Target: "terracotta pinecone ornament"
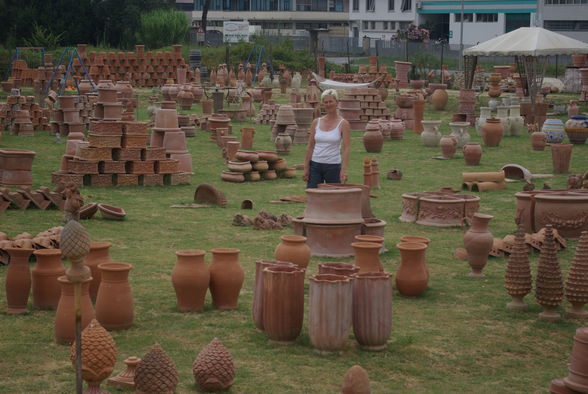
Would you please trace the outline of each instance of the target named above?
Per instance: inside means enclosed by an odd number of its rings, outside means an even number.
[[[577,245],[575,253],[565,285],[565,295],[567,300],[572,304],[572,308],[566,311],[567,316],[575,318],[584,318],[588,317],[588,312],[583,310],[584,304],[588,302],[588,277],[585,275],[588,270],[588,231],[583,231]]]
[[[505,276],[505,287],[508,294],[512,297],[512,301],[506,305],[508,309],[522,311],[527,310],[528,306],[524,303],[523,298],[532,290],[532,279],[531,272],[525,239],[525,234],[521,223],[519,224],[510,256],[508,260]]]
[[[71,267],[66,270],[67,279],[72,282],[81,282],[90,278],[91,274],[90,268],[84,265],[84,257],[90,250],[90,239],[89,235],[83,226],[75,220],[69,220],[61,232],[60,241],[60,248],[64,256],[71,261]]]
[[[137,367],[134,380],[136,393],[173,393],[178,383],[178,373],[175,364],[159,344],[155,344],[146,355],[142,358]]]
[[[556,250],[552,227],[551,225],[546,225],[544,245],[540,255],[537,272],[536,283],[536,292],[535,296],[539,304],[543,307],[544,311],[539,314],[540,318],[547,321],[556,321],[561,318],[560,314],[555,309],[561,304],[563,297],[563,285],[562,276]]]
[[[362,367],[358,365],[354,365],[347,371],[344,377],[344,381],[343,386],[341,392],[343,394],[370,394],[371,392],[370,383],[368,375],[366,371]]]
[[[100,324],[96,319],[93,319],[87,327],[82,332],[82,377],[88,384],[88,388],[84,393],[108,393],[100,388],[100,383],[112,373],[116,361],[117,351],[115,343],[112,337]],[[70,357],[72,364],[75,368],[76,352],[76,344],[74,343],[71,348]]]
[[[198,355],[193,364],[193,372],[196,384],[202,389],[209,392],[228,389],[233,383],[235,373],[233,360],[231,354],[221,342],[215,337]]]

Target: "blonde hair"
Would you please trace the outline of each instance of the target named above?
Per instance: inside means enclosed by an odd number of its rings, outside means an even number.
[[[321,95],[321,102],[323,102],[325,98],[325,97],[329,96],[333,97],[336,101],[339,101],[338,92],[334,89],[326,89]]]

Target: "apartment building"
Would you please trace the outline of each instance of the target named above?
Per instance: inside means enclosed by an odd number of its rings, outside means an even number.
[[[543,27],[547,29],[579,40],[584,42],[588,42],[588,0],[538,0],[538,15]]]

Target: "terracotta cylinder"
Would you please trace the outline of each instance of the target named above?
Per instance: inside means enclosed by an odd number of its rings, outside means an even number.
[[[359,272],[359,268],[354,265],[349,263],[337,262],[329,262],[323,263],[318,264],[318,270],[319,274],[330,274],[342,276],[351,276],[354,274]]]
[[[61,261],[61,250],[57,249],[41,249],[34,252],[37,262],[36,266],[32,271],[32,284],[33,306],[38,309],[56,309],[58,305],[61,294],[61,289],[57,278],[61,276],[65,275],[65,268]]]
[[[10,258],[8,268],[6,272],[5,288],[6,292],[6,300],[7,304],[6,313],[11,314],[22,314],[28,312],[27,307],[28,300],[31,287],[31,274],[28,263],[30,257],[34,250],[27,248],[5,248],[4,250],[8,253]]]
[[[389,338],[392,327],[392,287],[391,274],[383,272],[371,272],[369,273],[360,273],[353,275],[353,302],[352,311],[353,331],[356,339],[362,348],[375,351],[384,349]]]
[[[134,315],[134,307],[130,284],[129,285],[128,276],[133,265],[120,262],[99,263],[98,267],[101,271],[102,277],[96,300],[96,318],[105,329],[110,330],[125,330],[132,326]]]
[[[90,251],[85,257],[84,264],[90,268],[92,277],[92,281],[90,283],[90,297],[95,303],[101,281],[101,270],[98,269],[98,265],[102,263],[113,262],[109,254],[109,249],[113,244],[110,242],[91,242]]]
[[[284,235],[280,237],[281,243],[277,245],[274,251],[274,256],[276,260],[283,261],[287,261],[297,265],[302,268],[306,268],[310,262],[311,256],[311,252],[309,247],[306,243],[306,237],[298,235]]]
[[[472,218],[470,228],[464,235],[464,247],[468,253],[468,262],[472,269],[472,272],[467,276],[474,277],[483,277],[485,276],[482,271],[486,264],[488,259],[488,254],[492,248],[493,244],[493,236],[488,230],[488,223],[493,217],[493,216],[480,213],[475,213]]]
[[[483,139],[485,146],[491,147],[495,147],[499,146],[501,140],[504,133],[504,128],[501,123],[500,119],[488,118],[481,128]]]
[[[475,142],[467,142],[463,147],[464,160],[466,165],[478,165],[482,156],[482,148],[480,144]]]
[[[229,248],[216,248],[211,250],[212,256],[212,260],[210,266],[210,290],[214,307],[219,309],[226,310],[237,309],[239,294],[244,281],[244,272],[239,262],[239,249]]]
[[[264,286],[262,273],[264,268],[272,266],[278,266],[297,267],[295,264],[288,262],[272,260],[256,260],[255,281],[255,286],[253,291],[252,314],[253,321],[257,330],[263,332],[263,292]]]
[[[547,140],[547,138],[546,134],[540,131],[536,131],[531,134],[531,141],[533,150],[543,151],[545,148]]]
[[[241,130],[241,149],[252,149],[253,147],[253,142],[255,131],[255,129],[251,127],[243,127]]]
[[[203,114],[209,115],[212,114],[213,100],[207,99],[203,100],[201,100]]]
[[[354,264],[359,268],[359,273],[372,272],[381,272],[383,269],[379,257],[379,252],[382,245],[378,243],[370,242],[354,242],[350,245],[353,247],[355,254],[355,260]]]
[[[292,267],[270,266],[262,270],[263,280],[263,327],[270,340],[275,343],[288,344],[294,342],[300,333],[302,326],[304,314],[304,280],[305,270],[298,267]]]
[[[426,265],[425,256],[427,245],[423,243],[400,242],[396,245],[400,252],[401,261],[396,273],[396,288],[401,295],[409,297],[416,297],[422,295],[426,290],[428,285],[429,275]]]
[[[576,330],[570,359],[569,370],[569,375],[564,380],[564,384],[570,389],[584,393],[588,392],[588,327],[581,327]]]
[[[75,307],[74,290],[75,284],[69,281],[66,276],[62,276],[57,279],[61,287],[61,295],[56,312],[54,325],[55,333],[55,338],[57,343],[66,344],[72,343],[75,339]],[[81,326],[82,330],[95,318],[95,314],[89,294],[89,286],[91,279],[88,279],[82,282],[81,303]]]
[[[172,284],[176,294],[178,310],[182,312],[199,312],[203,310],[206,294],[210,279],[210,274],[208,266],[205,263],[204,257],[206,252],[203,250],[180,250],[175,252],[177,257],[176,264],[173,269],[171,275]]]
[[[348,337],[352,322],[352,279],[349,277],[330,274],[318,274],[310,278],[309,305],[309,334],[311,342],[315,348],[319,351],[329,352],[342,350],[345,346]]]
[[[571,159],[573,144],[551,144],[551,150],[554,173],[567,173],[569,170]]]
[[[417,134],[421,134],[424,130],[424,128],[422,122],[424,115],[425,100],[423,99],[418,99],[414,100],[414,123],[413,132]]]

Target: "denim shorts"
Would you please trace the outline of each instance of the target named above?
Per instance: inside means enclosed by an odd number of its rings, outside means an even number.
[[[307,188],[317,188],[319,183],[340,183],[340,178],[341,164],[334,164],[318,163],[310,160],[309,171],[309,177],[307,183]]]

